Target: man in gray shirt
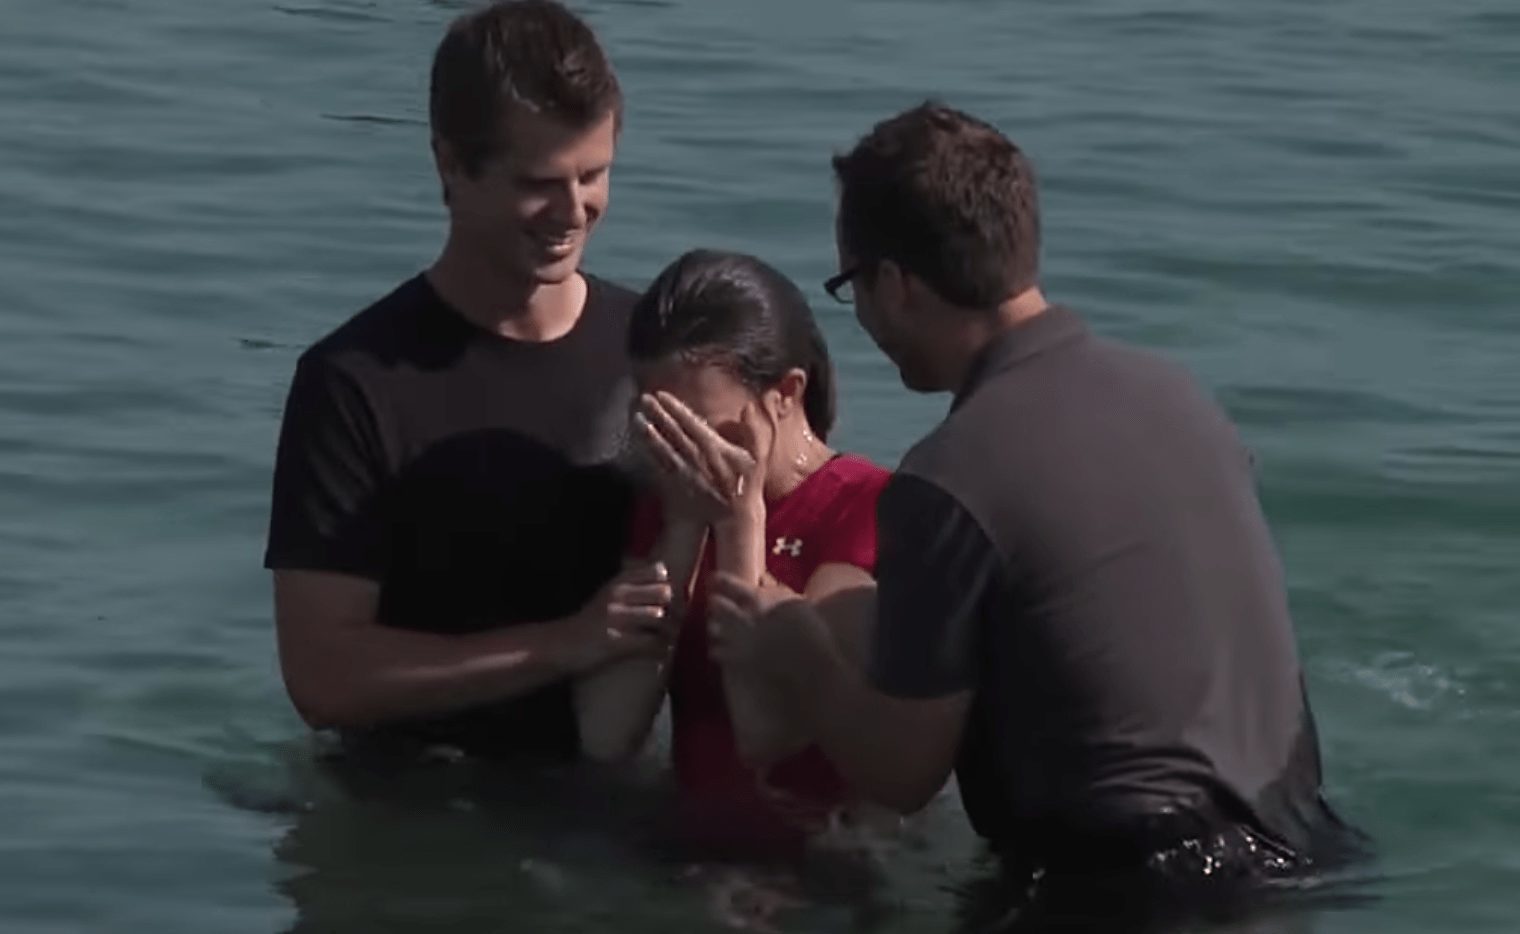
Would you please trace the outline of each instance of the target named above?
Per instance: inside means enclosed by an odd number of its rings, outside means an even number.
[[[1250,458],[1226,415],[1182,369],[1158,357],[1096,337],[1073,310],[1049,304],[1038,287],[1039,221],[1033,172],[1019,149],[990,125],[943,106],[926,104],[880,124],[849,153],[837,158],[839,273],[825,285],[837,299],[853,302],[861,325],[895,364],[909,389],[956,393],[946,420],[911,450],[881,499],[873,645],[868,672],[853,670],[806,608],[723,580],[713,599],[718,631],[734,661],[769,673],[782,697],[809,714],[814,737],[861,794],[907,812],[927,804],[955,768],[970,821],[1017,877],[1050,892],[1124,878],[1127,893],[1147,891],[1175,904],[1179,879],[1191,893],[1248,887],[1303,871],[1348,834],[1322,801],[1319,747],[1304,689],[1279,559],[1257,498]]]

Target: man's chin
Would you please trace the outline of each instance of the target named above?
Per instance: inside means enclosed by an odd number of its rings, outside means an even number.
[[[913,392],[922,393],[931,393],[937,391],[937,388],[926,381],[907,371],[899,370],[900,380],[905,388]]]
[[[905,363],[894,345],[887,345],[877,340],[878,347],[894,366],[898,373],[900,381],[904,387],[911,391],[918,392],[930,392],[935,391],[927,385],[919,369]]]
[[[921,368],[904,365],[900,363],[897,366],[900,380],[906,389],[920,393],[936,393],[946,389],[932,378]]]
[[[535,265],[532,270],[533,278],[536,284],[544,286],[560,285],[571,280],[579,272],[583,251],[578,251],[563,258]]]

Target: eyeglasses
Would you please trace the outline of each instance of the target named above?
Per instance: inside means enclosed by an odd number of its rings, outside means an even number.
[[[824,290],[836,301],[845,304],[853,304],[854,300],[852,284],[854,278],[863,270],[859,264],[855,264],[827,279],[823,285]]]

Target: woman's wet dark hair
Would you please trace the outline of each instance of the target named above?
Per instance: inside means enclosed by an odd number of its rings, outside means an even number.
[[[834,373],[828,349],[803,293],[787,276],[757,258],[743,254],[696,249],[681,256],[660,273],[633,308],[627,348],[633,361],[652,362],[678,357],[689,362],[719,365],[756,393],[774,386],[790,369],[801,368],[807,377],[802,403],[809,427],[821,439],[826,439],[836,417]]]

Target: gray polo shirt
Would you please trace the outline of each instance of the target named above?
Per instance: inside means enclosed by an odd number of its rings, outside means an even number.
[[[1004,335],[983,353],[944,422],[910,451],[879,503],[879,615],[871,674],[878,689],[895,696],[924,698],[974,692],[956,771],[969,817],[980,835],[1034,857],[1063,835],[1097,835],[1168,808],[1210,808],[1302,853],[1322,812],[1318,744],[1303,688],[1280,562],[1258,502],[1250,458],[1225,414],[1183,370],[1154,356],[1092,336],[1075,312],[1055,306]]]

